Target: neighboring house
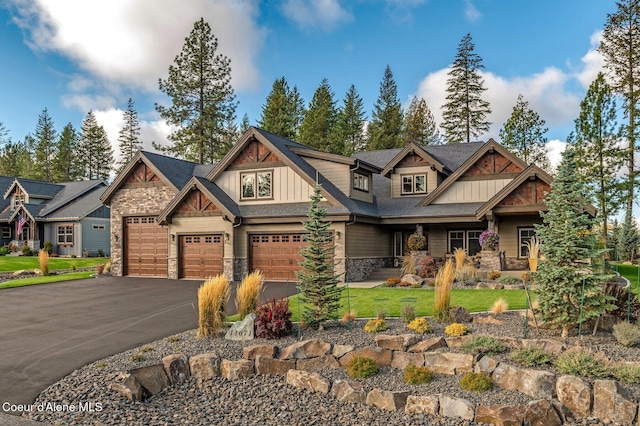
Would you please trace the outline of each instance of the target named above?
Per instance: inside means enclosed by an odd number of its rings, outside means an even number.
[[[50,241],[53,245],[53,253],[60,255],[71,255],[82,256],[87,253],[95,256],[99,250],[107,254],[110,250],[110,209],[101,202],[100,198],[107,186],[105,182],[100,180],[57,183],[56,184],[27,179],[0,176],[0,189],[3,195],[0,206],[1,245],[15,244],[19,248],[26,244],[34,250],[42,248],[45,241]]]
[[[220,273],[237,280],[251,270],[260,269],[268,280],[294,281],[298,270],[299,250],[304,245],[303,226],[315,182],[322,184],[323,202],[334,237],[336,272],[347,272],[350,280],[364,279],[373,269],[390,266],[404,254],[407,237],[420,225],[428,240],[427,250],[433,257],[443,257],[460,246],[472,255],[480,250],[478,239],[482,230],[493,229],[501,235],[500,246],[510,267],[523,266],[527,255],[525,243],[534,234],[534,224],[541,222],[539,212],[547,208],[541,203],[545,193],[550,190],[551,177],[538,167],[528,165],[494,141],[424,147],[412,143],[403,148],[361,153],[348,157],[321,152],[252,126],[217,165],[201,165],[147,152],[139,152],[102,195],[103,202],[111,206],[111,238],[112,272],[117,275],[159,276],[173,278],[201,278]]]

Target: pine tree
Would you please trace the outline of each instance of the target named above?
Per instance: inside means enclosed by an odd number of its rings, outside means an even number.
[[[231,82],[230,60],[222,54],[217,54],[218,40],[212,33],[210,25],[201,18],[194,26],[190,34],[185,40],[182,50],[175,58],[175,65],[170,65],[167,80],[159,79],[159,88],[171,98],[172,105],[167,107],[156,104],[156,109],[168,124],[178,128],[168,136],[174,145],[168,147],[154,146],[159,149],[190,161],[213,163],[225,154],[225,147],[219,145],[226,135],[225,124],[231,119],[235,119],[235,112],[237,104]]]
[[[616,214],[620,207],[624,196],[618,177],[623,159],[623,154],[618,145],[620,138],[620,129],[616,119],[617,110],[615,96],[606,81],[603,73],[599,73],[596,79],[591,84],[584,99],[581,103],[581,111],[579,116],[575,121],[575,133],[572,139],[575,145],[578,173],[592,193],[602,221],[602,238],[605,249],[610,247],[607,243],[607,226],[609,217]]]
[[[294,86],[290,94],[290,98],[292,103],[293,119],[294,139],[298,138],[300,134],[300,128],[306,112],[305,107],[305,102],[298,90],[297,86]]]
[[[519,94],[511,115],[504,124],[499,133],[502,145],[528,164],[534,164],[548,171],[551,167],[546,148],[547,138],[543,135],[549,130],[545,127],[545,120],[541,119],[538,113],[531,109],[528,102],[523,100],[523,96]]]
[[[113,150],[103,127],[99,125],[91,109],[83,121],[79,142],[77,146],[77,158],[80,171],[80,177],[87,180],[102,179],[107,180],[111,171],[114,160],[113,155]]]
[[[336,102],[334,99],[334,94],[326,78],[321,81],[320,85],[315,91],[300,127],[300,133],[298,139],[300,143],[323,151],[336,153],[336,141],[337,137],[336,126],[338,114],[336,108]]]
[[[447,81],[447,101],[443,106],[443,122],[441,126],[444,132],[448,144],[456,143],[469,142],[488,131],[491,123],[485,119],[491,112],[490,103],[482,99],[482,94],[486,89],[479,71],[484,67],[480,56],[474,52],[475,46],[469,33],[461,41]]]
[[[36,141],[34,137],[29,133],[24,137],[24,139],[21,144],[22,148],[22,168],[21,175],[26,178],[33,179],[39,179],[40,171],[36,168],[35,163],[35,159]]]
[[[364,147],[365,142],[364,133],[364,125],[366,118],[363,101],[353,84],[349,88],[343,101],[343,105],[338,112],[338,118],[336,126],[338,136],[337,139],[341,149],[335,149],[336,153],[346,156],[351,156],[354,152],[361,151]]]
[[[140,134],[140,127],[138,119],[138,114],[134,107],[134,101],[129,97],[127,108],[123,114],[124,125],[120,131],[118,139],[119,143],[119,148],[121,156],[118,162],[118,170],[122,170],[142,147],[142,143],[139,138]]]
[[[619,229],[617,246],[618,256],[618,260],[625,262],[632,262],[633,260],[638,254],[640,247],[640,235],[632,215],[628,209],[625,214],[625,220]]]
[[[30,163],[27,150],[22,142],[13,142],[8,138],[0,148],[0,175],[4,176],[19,177],[26,177],[24,172],[26,163]]]
[[[419,145],[436,145],[441,144],[441,138],[436,125],[433,115],[426,102],[423,98],[418,99],[415,95],[405,113],[404,130],[404,134],[405,144],[413,142]]]
[[[35,131],[35,161],[34,168],[37,172],[36,179],[51,182],[53,181],[53,168],[54,156],[56,151],[57,133],[54,127],[53,121],[46,107],[39,116]]]
[[[303,259],[299,262],[302,269],[298,272],[300,298],[306,305],[301,315],[304,322],[309,326],[317,326],[322,327],[323,322],[337,317],[337,312],[340,305],[341,289],[338,285],[338,275],[334,273],[333,251],[334,253],[333,239],[329,229],[331,222],[326,221],[326,210],[320,207],[319,204],[322,198],[320,185],[316,185],[311,199],[311,203],[308,212],[308,221],[302,223],[307,233],[303,239],[309,244],[300,251]]]
[[[403,143],[402,133],[403,129],[403,113],[400,101],[397,92],[397,85],[394,79],[390,66],[387,65],[380,86],[380,92],[373,111],[371,120],[367,129],[368,138],[368,150],[378,150],[401,147]]]
[[[584,206],[587,201],[585,184],[578,178],[574,150],[569,146],[563,153],[563,157],[551,186],[551,192],[547,194],[544,201],[548,208],[548,212],[541,212],[544,224],[536,226],[536,233],[542,242],[541,247],[545,260],[541,261],[534,279],[538,285],[538,297],[541,319],[551,326],[562,329],[562,336],[567,338],[569,329],[583,321],[598,317],[611,307],[598,282],[598,277],[591,271],[587,262],[601,254],[596,248],[597,238],[592,230],[596,221],[585,212]],[[584,303],[581,310],[581,300],[584,293]]]
[[[611,80],[614,91],[622,96],[625,115],[628,120],[623,132],[628,144],[626,151],[626,160],[628,171],[626,185],[626,209],[632,212],[634,200],[634,189],[638,173],[635,169],[634,158],[638,145],[638,133],[640,129],[638,106],[640,99],[640,0],[621,0],[616,2],[617,8],[616,13],[608,14],[603,33],[601,44],[598,49],[604,60],[604,65]]]
[[[78,161],[76,156],[76,152],[78,143],[78,135],[75,129],[71,123],[68,123],[63,129],[60,134],[57,146],[58,146],[53,165],[53,170],[54,180],[57,182],[65,182],[77,180],[79,172],[77,166]]]
[[[283,77],[274,81],[272,88],[262,108],[261,118],[258,122],[259,127],[270,132],[289,139],[293,139],[297,136],[296,115],[296,108],[295,101],[287,83],[285,78]]]
[[[242,118],[242,119],[239,130],[240,135],[244,134],[249,128],[251,126],[248,114],[246,113],[245,113]]]
[[[8,138],[8,131],[2,122],[0,122],[0,145],[5,145],[5,144],[10,142],[10,138]]]

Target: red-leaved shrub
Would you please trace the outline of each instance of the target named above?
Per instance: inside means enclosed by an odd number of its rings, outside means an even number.
[[[292,331],[291,313],[289,310],[289,302],[286,298],[278,300],[273,299],[260,305],[258,308],[254,324],[256,337],[260,338],[275,339],[287,336]]]
[[[435,260],[432,256],[426,256],[420,260],[418,266],[419,273],[417,274],[422,278],[434,278],[436,274],[437,270],[437,266]]]

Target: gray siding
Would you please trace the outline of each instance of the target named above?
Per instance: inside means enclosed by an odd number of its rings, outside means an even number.
[[[96,255],[98,250],[102,250],[107,256],[110,251],[110,234],[109,230],[110,226],[109,219],[103,218],[91,218],[87,217],[80,222],[81,228],[81,236],[82,254],[86,251],[90,251],[92,256]],[[93,229],[96,228],[104,228],[102,229]]]
[[[387,257],[392,256],[392,232],[386,230],[374,225],[356,223],[346,227],[346,254],[350,257]]]

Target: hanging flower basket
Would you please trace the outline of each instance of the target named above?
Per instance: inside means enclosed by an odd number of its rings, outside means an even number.
[[[426,246],[427,241],[425,236],[420,234],[414,233],[409,236],[407,243],[407,247],[408,247],[410,251],[415,251],[424,250]]]
[[[500,238],[499,234],[493,231],[489,230],[484,230],[481,234],[479,238],[479,242],[483,250],[488,250],[492,251],[497,250]]]

